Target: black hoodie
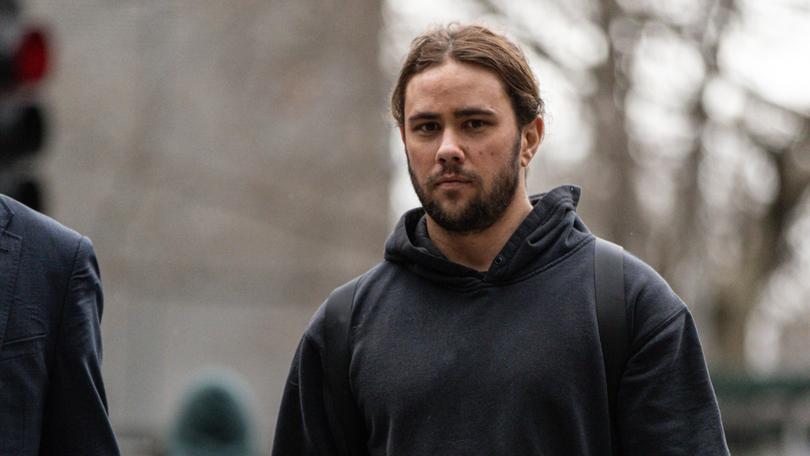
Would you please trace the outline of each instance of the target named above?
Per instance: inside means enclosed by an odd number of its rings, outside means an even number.
[[[565,186],[531,199],[534,207],[484,274],[448,260],[427,239],[422,209],[406,212],[386,244],[384,261],[360,277],[353,306],[350,384],[368,434],[367,447],[370,455],[601,455],[610,453],[607,388],[594,308],[593,237],[574,211],[580,195],[578,187]],[[625,293],[631,352],[618,391],[617,424],[623,455],[711,455],[728,453],[717,406],[693,320],[686,307],[656,272],[632,255],[624,253]],[[336,455],[323,404],[323,305],[304,333],[293,362],[276,427],[273,455]]]

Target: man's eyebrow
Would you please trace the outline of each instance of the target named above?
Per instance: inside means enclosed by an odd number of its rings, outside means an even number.
[[[431,120],[439,118],[439,114],[432,112],[418,112],[408,117],[408,121],[413,122],[419,120]]]
[[[495,116],[496,112],[492,109],[479,107],[468,107],[466,108],[462,108],[454,111],[454,116],[458,118],[462,117],[477,116]]]
[[[459,118],[474,116],[496,116],[496,111],[488,108],[476,107],[464,107],[466,108],[461,108],[454,111],[454,117]],[[427,112],[418,112],[408,117],[408,121],[412,122],[420,120],[433,120],[440,117],[439,113],[425,111]]]

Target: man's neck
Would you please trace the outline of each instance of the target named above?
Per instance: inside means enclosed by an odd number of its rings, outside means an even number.
[[[495,258],[520,224],[531,211],[532,207],[527,195],[523,191],[518,193],[515,199],[498,221],[488,228],[480,232],[461,234],[445,230],[437,224],[428,216],[426,222],[429,237],[434,244],[449,260],[481,272],[487,271]]]

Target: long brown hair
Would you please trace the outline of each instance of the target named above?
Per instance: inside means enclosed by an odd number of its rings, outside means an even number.
[[[391,105],[392,114],[400,127],[404,125],[405,88],[412,77],[432,66],[442,64],[448,57],[458,62],[477,65],[488,69],[496,74],[502,82],[513,107],[519,126],[524,126],[544,113],[544,103],[539,94],[538,84],[520,48],[505,37],[485,27],[476,25],[461,25],[456,23],[430,30],[418,36],[412,41],[409,53],[401,69],[397,83],[392,94]]]

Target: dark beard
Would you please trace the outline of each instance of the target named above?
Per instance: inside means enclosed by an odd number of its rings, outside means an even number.
[[[491,191],[487,193],[481,192],[464,206],[456,216],[442,209],[440,204],[430,196],[430,189],[435,185],[435,181],[445,175],[455,175],[468,179],[481,190],[483,184],[480,176],[464,172],[461,166],[455,163],[445,164],[439,174],[428,178],[424,188],[420,186],[408,161],[408,167],[411,180],[415,191],[426,213],[441,227],[449,232],[457,234],[470,234],[480,232],[492,226],[501,218],[511,203],[518,188],[520,165],[519,167],[520,136],[518,136],[513,148],[511,163],[500,170],[493,181]]]

